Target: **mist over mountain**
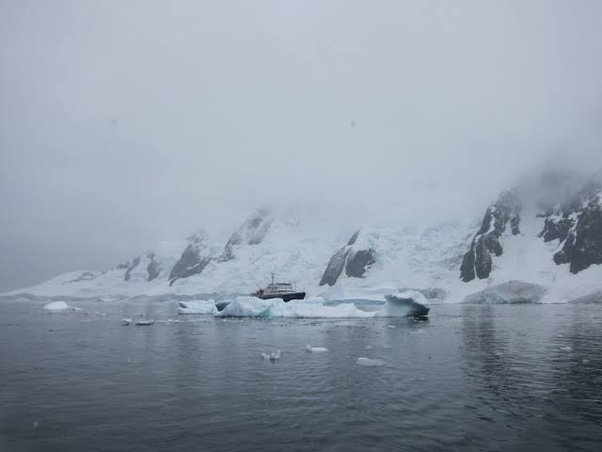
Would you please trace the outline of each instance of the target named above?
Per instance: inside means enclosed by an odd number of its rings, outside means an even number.
[[[48,297],[171,297],[234,296],[247,294],[268,282],[271,274],[276,274],[280,280],[291,281],[315,297],[364,297],[376,293],[409,289],[418,290],[441,301],[459,302],[466,300],[489,302],[520,301],[524,302],[569,301],[602,294],[602,179],[599,172],[587,175],[570,170],[548,168],[516,183],[500,193],[494,201],[481,209],[482,221],[475,222],[475,216],[469,215],[461,221],[446,220],[422,227],[419,222],[404,222],[402,214],[398,223],[372,224],[369,216],[360,223],[339,223],[324,211],[313,210],[261,208],[252,213],[226,238],[199,230],[184,240],[158,243],[128,260],[103,271],[90,270],[71,272],[34,287],[17,290],[12,294]]]
[[[428,4],[421,2],[270,2],[225,4],[197,2],[13,2],[8,1],[0,13],[0,208],[4,217],[0,228],[0,287],[7,290],[25,286],[75,268],[103,269],[128,260],[152,243],[187,237],[201,226],[223,246],[233,232],[259,205],[282,210],[291,205],[326,212],[332,221],[350,226],[334,247],[339,250],[361,224],[420,227],[476,216],[519,176],[568,159],[570,166],[601,168],[602,18],[600,2],[523,2]]]

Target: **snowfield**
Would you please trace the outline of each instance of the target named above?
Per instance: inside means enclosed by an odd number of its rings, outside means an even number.
[[[395,294],[403,290],[413,290],[412,299],[420,298],[420,302],[462,302],[467,297],[487,289],[494,292],[499,284],[503,286],[505,299],[514,299],[505,283],[515,281],[542,286],[543,290],[537,301],[547,303],[566,302],[602,292],[602,265],[594,265],[576,274],[569,273],[568,264],[556,265],[552,258],[561,245],[557,240],[546,243],[537,236],[544,226],[544,219],[536,217],[535,210],[521,213],[520,233],[513,237],[508,228],[500,240],[504,254],[492,257],[492,271],[489,278],[464,282],[459,279],[460,264],[478,227],[478,222],[464,223],[445,223],[423,229],[408,227],[362,227],[352,248],[374,250],[377,261],[368,267],[363,278],[350,277],[342,272],[334,286],[318,285],[332,255],[344,246],[358,228],[354,225],[335,224],[324,216],[298,218],[287,213],[280,215],[273,213],[263,221],[261,234],[258,238],[239,229],[237,233],[251,235],[257,243],[240,243],[230,249],[232,256],[229,260],[224,259],[224,240],[208,239],[208,245],[203,250],[210,260],[200,273],[169,283],[169,273],[188,245],[187,241],[161,242],[131,261],[104,271],[75,271],[61,275],[35,286],[10,292],[4,295],[70,300],[84,298],[109,299],[156,298],[181,301],[180,312],[214,314],[215,305],[198,300],[234,300],[219,316],[290,316],[311,317],[319,305],[320,317],[369,317],[376,314],[360,310],[351,303],[333,306],[323,304],[323,300],[383,300],[385,294]],[[306,303],[284,303],[243,297],[269,283],[271,273],[275,273],[277,280],[293,282],[297,288],[307,290]],[[489,299],[496,300],[495,292]]]

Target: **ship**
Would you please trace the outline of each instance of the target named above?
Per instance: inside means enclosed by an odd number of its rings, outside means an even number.
[[[284,302],[288,302],[292,300],[300,300],[304,299],[306,295],[306,291],[299,291],[294,288],[293,284],[282,282],[274,282],[274,275],[272,272],[272,278],[271,283],[264,288],[260,288],[255,292],[250,295],[264,300],[276,298],[281,298]]]

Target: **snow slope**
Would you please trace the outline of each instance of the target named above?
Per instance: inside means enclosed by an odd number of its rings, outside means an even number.
[[[554,255],[566,244],[557,239],[546,242],[540,235],[547,220],[557,218],[551,214],[542,215],[541,197],[521,194],[518,228],[497,225],[494,252],[488,251],[491,255],[491,271],[467,282],[460,280],[460,265],[482,223],[470,217],[463,223],[443,223],[424,229],[403,226],[400,215],[400,224],[386,227],[340,223],[324,213],[291,210],[275,211],[260,210],[254,213],[237,227],[227,241],[203,235],[202,247],[192,239],[159,243],[130,261],[105,271],[81,271],[67,273],[35,286],[4,294],[52,298],[108,298],[161,297],[169,299],[192,300],[210,296],[217,299],[249,294],[269,282],[271,273],[275,273],[277,280],[294,282],[298,289],[305,289],[310,297],[320,297],[327,300],[382,298],[384,294],[396,293],[401,289],[429,289],[430,293],[447,294],[446,302],[461,302],[466,296],[509,281],[521,281],[546,287],[543,302],[565,302],[596,293],[602,293],[602,265],[594,263],[584,270],[571,274],[568,264],[556,265]],[[342,271],[332,286],[319,284],[332,256],[351,245],[352,251],[369,250],[376,257],[366,265],[363,277],[354,277]],[[178,278],[169,277],[176,263],[181,263]],[[597,232],[597,217],[590,216],[594,237]],[[550,183],[556,190],[565,192],[555,178]],[[602,192],[591,203],[602,206]],[[597,242],[590,242],[594,252],[600,252]],[[550,196],[551,189],[546,186],[544,194]],[[571,189],[576,185],[572,177]],[[348,244],[353,235],[353,245]]]

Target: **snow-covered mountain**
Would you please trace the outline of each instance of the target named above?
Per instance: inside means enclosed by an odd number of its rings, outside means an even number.
[[[460,279],[464,284],[456,285],[457,296],[491,288],[509,281],[522,281],[537,285],[542,289],[534,291],[539,299],[552,302],[568,301],[596,294],[602,294],[602,220],[602,177],[600,172],[588,178],[573,173],[558,171],[551,171],[517,185],[514,189],[502,193],[492,205],[487,208],[481,223],[473,238],[460,266]]]
[[[223,295],[246,294],[267,283],[271,273],[306,289],[310,295],[328,298],[359,297],[396,291],[401,288],[418,289],[435,297],[458,303],[468,296],[470,301],[566,301],[602,293],[602,177],[600,173],[586,179],[569,172],[548,172],[539,177],[529,179],[504,192],[486,209],[481,221],[477,224],[469,217],[462,223],[444,223],[424,229],[395,225],[384,227],[337,223],[327,215],[290,210],[282,211],[261,209],[253,213],[222,242],[201,230],[182,241],[162,242],[129,261],[105,271],[81,271],[64,274],[39,285],[10,293],[49,297],[134,297],[138,296],[191,297],[209,294]]]

